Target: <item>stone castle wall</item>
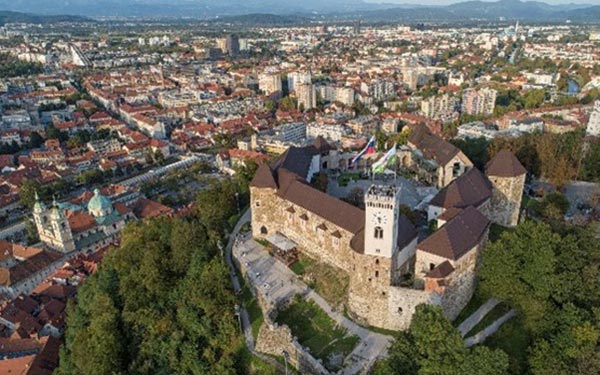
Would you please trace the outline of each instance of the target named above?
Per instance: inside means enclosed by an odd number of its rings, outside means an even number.
[[[276,195],[274,189],[259,189],[252,186],[251,190],[252,218],[252,229],[254,238],[265,238],[272,234],[279,232],[297,244],[312,257],[340,268],[347,272],[351,271],[356,257],[361,255],[350,249],[350,244],[353,234],[328,222],[316,215],[290,202],[284,200]],[[316,228],[324,222],[327,227],[327,231]],[[342,236],[338,238],[332,234],[337,231]],[[308,220],[301,219],[301,215],[306,215]],[[288,212],[291,207],[295,211],[292,213]],[[263,229],[266,229],[266,234]]]
[[[395,330],[408,328],[416,306],[422,303],[442,305],[447,316],[453,319],[467,303],[474,290],[475,282],[474,272],[478,251],[472,251],[453,264],[456,269],[452,276],[454,281],[440,294],[417,289],[395,286],[398,282],[395,278],[399,259],[373,256],[361,254],[351,249],[350,244],[353,234],[328,222],[316,215],[277,196],[274,189],[259,188],[251,187],[252,221],[253,237],[264,238],[279,231],[298,245],[298,249],[311,257],[340,269],[349,275],[348,307],[350,315],[362,324]],[[341,234],[340,239],[331,235],[335,230]],[[326,231],[316,228],[325,222]],[[436,266],[445,259],[437,259]],[[306,215],[308,220],[301,219],[301,215]]]
[[[380,311],[386,311],[388,300],[387,294],[390,286],[398,280],[393,280],[393,275],[397,275],[398,259],[374,256],[361,254],[351,249],[350,244],[353,234],[326,221],[327,231],[316,228],[325,221],[318,216],[275,195],[273,189],[258,189],[253,187],[251,191],[252,197],[252,223],[253,235],[258,238],[264,238],[278,231],[297,244],[300,250],[316,260],[324,262],[342,270],[349,275],[349,307],[358,319],[368,320],[370,315],[381,316]],[[330,234],[337,231],[341,234],[341,238],[334,237]],[[379,326],[384,327],[383,321],[372,320]],[[301,215],[306,215],[308,220],[300,219]],[[288,211],[289,207],[293,207],[294,213]],[[263,227],[267,230],[266,234],[262,232]]]
[[[525,174],[517,177],[507,177],[487,176],[494,186],[489,210],[486,213],[489,219],[494,222],[503,226],[512,227],[517,225],[519,220],[519,215],[523,192],[525,181]]]
[[[282,357],[284,350],[288,355],[288,361],[293,366],[302,374],[312,374],[327,375],[331,373],[317,360],[295,340],[288,325],[279,325],[275,323],[267,317],[260,329],[256,342],[256,350],[262,353]]]

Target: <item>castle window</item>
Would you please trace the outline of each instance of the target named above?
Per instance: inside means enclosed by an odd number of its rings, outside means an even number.
[[[453,165],[452,173],[453,177],[457,177],[459,176],[461,167],[459,162],[455,162]]]
[[[379,271],[375,271],[375,277],[378,278],[379,276]]]
[[[397,310],[398,314],[402,314],[403,313],[403,309],[400,307],[399,306]]]
[[[266,227],[264,226],[262,226],[260,230],[261,234],[265,235],[268,234],[268,231]]]
[[[378,265],[379,265],[379,259],[376,259],[375,264]]]
[[[256,201],[255,204],[256,207],[260,207],[260,201]]]
[[[429,268],[430,266],[430,271],[434,269],[435,269],[436,265],[434,263],[430,263]]]
[[[374,232],[374,237],[377,239],[382,239],[383,237],[383,228],[379,227],[375,227]]]

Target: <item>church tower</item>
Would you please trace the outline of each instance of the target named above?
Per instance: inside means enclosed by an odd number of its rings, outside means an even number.
[[[381,257],[390,258],[394,257],[397,251],[398,236],[399,202],[399,193],[397,188],[393,186],[377,185],[371,185],[366,194],[365,199],[365,227],[364,244],[365,254]]]
[[[75,246],[74,241],[69,223],[62,210],[54,200],[50,215],[50,222],[53,234],[52,244],[46,244],[48,245],[56,250],[67,253],[75,250]]]
[[[493,187],[493,191],[488,215],[490,220],[500,225],[507,227],[515,227],[518,223],[523,192],[527,171],[513,154],[507,150],[502,150],[486,165],[486,174]]]
[[[42,239],[46,231],[46,226],[48,219],[48,212],[47,208],[44,203],[40,201],[37,191],[35,193],[35,203],[33,209],[33,215],[35,224],[39,235],[41,239]]]

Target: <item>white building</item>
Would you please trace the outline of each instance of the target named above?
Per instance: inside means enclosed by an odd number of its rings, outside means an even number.
[[[270,95],[276,92],[282,92],[282,84],[281,77],[279,73],[263,73],[259,75],[259,89],[266,95]]]
[[[423,116],[434,119],[438,119],[444,121],[449,120],[453,118],[456,110],[457,104],[457,99],[448,95],[448,94],[437,96],[433,96],[423,100],[421,103],[421,111]]]
[[[298,101],[298,109],[308,110],[317,107],[315,86],[310,83],[303,83],[296,86],[296,94]]]
[[[290,92],[295,90],[298,85],[304,84],[308,84],[312,83],[311,78],[312,80],[311,74],[308,72],[293,72],[288,74],[288,79],[287,77],[288,85],[288,89]]]
[[[349,87],[342,87],[330,86],[319,86],[317,89],[318,93],[322,99],[328,102],[339,102],[346,106],[352,106],[355,100],[355,92],[353,88]]]
[[[596,100],[595,104],[591,114],[589,120],[586,130],[586,134],[592,136],[600,136],[600,100]]]
[[[492,115],[494,112],[497,95],[497,91],[490,88],[483,88],[479,90],[471,89],[464,90],[462,101],[462,113],[470,115]]]
[[[340,142],[344,136],[348,135],[351,133],[350,129],[345,126],[341,124],[327,124],[311,123],[307,125],[306,132],[307,138],[314,139],[320,136],[324,138],[329,141]]]
[[[279,139],[284,142],[301,143],[306,140],[307,132],[307,128],[306,124],[302,122],[294,123],[284,124],[274,129]]]

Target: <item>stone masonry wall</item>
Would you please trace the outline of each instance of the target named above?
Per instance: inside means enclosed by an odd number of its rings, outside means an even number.
[[[458,262],[453,264],[457,271],[452,277],[454,282],[446,288],[446,292],[442,295],[421,290],[394,286],[396,280],[391,279],[398,260],[361,254],[351,249],[350,244],[353,234],[342,229],[310,212],[278,197],[273,189],[260,189],[251,187],[252,223],[253,235],[258,238],[265,238],[279,231],[298,245],[299,250],[320,261],[325,262],[348,273],[350,278],[348,300],[349,313],[355,319],[364,324],[389,329],[406,329],[409,325],[416,306],[421,303],[441,304],[447,316],[453,319],[468,301],[474,289],[475,281],[474,272],[478,250],[464,256]],[[316,228],[324,222],[327,227],[326,231]],[[341,238],[337,238],[331,235],[335,231],[339,231]],[[301,220],[300,215],[306,215],[309,220]],[[417,251],[417,272],[420,266],[418,262],[419,255]],[[436,265],[446,259],[436,259]],[[289,207],[293,208],[293,213],[288,212]]]
[[[278,232],[283,234],[298,245],[299,250],[320,261],[325,262],[348,273],[349,277],[349,306],[352,313],[360,320],[369,320],[379,327],[385,327],[385,320],[379,320],[380,315],[387,316],[387,295],[398,260],[384,257],[371,256],[358,253],[351,249],[350,244],[353,234],[326,221],[327,232],[316,228],[325,221],[316,215],[275,195],[273,189],[262,189],[252,188],[252,220],[253,236],[260,238],[265,238],[269,235]],[[342,236],[338,239],[330,234],[337,230]],[[306,215],[309,220],[301,220],[300,215]],[[293,214],[287,211],[290,207],[294,210]],[[267,229],[267,234],[263,233],[262,228]]]
[[[517,177],[502,178],[504,177],[490,176],[488,177],[494,186],[490,209],[487,213],[489,219],[494,222],[503,226],[512,227],[518,224],[520,208],[525,180],[525,174]]]
[[[318,375],[322,374],[327,375],[331,373],[295,340],[290,329],[287,325],[278,325],[266,317],[264,322],[260,329],[256,342],[256,350],[262,353],[277,356],[282,356],[284,351],[288,354],[289,363],[297,369],[303,374]]]
[[[440,296],[434,293],[431,293],[421,290],[398,287],[389,287],[389,296],[387,310],[387,327],[385,328],[396,330],[404,330],[409,328],[413,316],[417,305],[424,304],[438,305],[442,303]]]

